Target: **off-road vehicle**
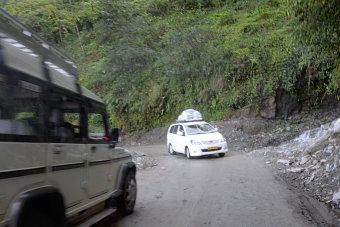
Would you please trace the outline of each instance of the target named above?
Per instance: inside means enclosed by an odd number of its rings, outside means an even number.
[[[125,149],[115,146],[120,138],[118,129],[109,130],[109,123],[104,102],[87,89],[79,85],[77,77],[77,70],[73,60],[18,21],[6,12],[0,9],[0,226],[63,226],[80,224],[89,225],[117,210],[124,214],[132,213],[135,204],[136,196],[135,164],[131,161],[131,156]]]

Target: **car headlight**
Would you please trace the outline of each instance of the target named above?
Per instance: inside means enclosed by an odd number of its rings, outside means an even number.
[[[220,139],[221,144],[222,143],[226,142],[226,138],[222,137],[224,138]]]
[[[191,140],[191,144],[194,145],[201,145],[201,142],[200,142],[196,140]]]

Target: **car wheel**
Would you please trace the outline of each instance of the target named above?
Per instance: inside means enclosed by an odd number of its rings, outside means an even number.
[[[133,171],[129,171],[125,179],[121,204],[119,205],[119,209],[122,214],[124,215],[128,215],[132,213],[135,205],[137,193],[137,185],[134,172]]]
[[[62,226],[55,223],[54,222],[50,217],[45,214],[45,213],[33,210],[32,210],[28,212],[27,212],[23,218],[22,216],[22,220],[19,220],[19,222],[17,226],[34,227],[44,227],[49,226],[53,227]]]
[[[225,155],[225,153],[219,153],[219,157],[224,157]]]
[[[191,159],[190,151],[188,147],[186,147],[185,153],[187,158],[190,159]]]
[[[173,155],[175,154],[175,150],[174,152],[172,145],[170,143],[169,148],[169,152],[172,156]]]

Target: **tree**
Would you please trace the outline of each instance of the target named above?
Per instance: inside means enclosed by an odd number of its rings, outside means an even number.
[[[60,40],[62,46],[63,46],[63,42],[62,27],[61,22],[59,18],[59,14],[58,9],[57,2],[58,1],[54,0],[54,4],[56,15],[57,22],[58,24],[58,28]]]
[[[69,5],[72,13],[73,19],[74,24],[78,38],[80,46],[84,55],[86,55],[82,42],[82,41],[79,30],[77,23],[77,18],[73,9],[72,0],[69,0]]]
[[[318,103],[322,102],[322,101],[327,94],[332,94],[340,88],[340,0],[287,0],[287,12],[289,16],[296,17],[298,20],[296,24],[297,32],[297,45],[303,46],[303,53],[300,58],[299,64],[300,68],[303,68],[308,79],[308,90],[310,90],[317,94]],[[309,88],[314,85],[313,89]]]
[[[64,4],[59,0],[54,0],[53,2],[49,0],[20,0],[22,1],[14,2],[8,1],[4,8],[8,12],[19,19],[20,21],[29,26],[49,41],[58,44],[63,45],[64,38],[67,33],[72,30],[73,24],[73,20],[72,13],[66,10]]]

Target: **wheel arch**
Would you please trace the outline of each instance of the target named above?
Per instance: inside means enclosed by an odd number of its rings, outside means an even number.
[[[132,162],[129,162],[122,164],[121,170],[118,186],[119,189],[122,190],[124,186],[124,180],[127,175],[129,171],[133,171],[134,175],[136,172],[136,167],[135,163],[131,161]]]
[[[184,152],[186,155],[187,150],[190,150],[188,145],[185,145]]]
[[[23,218],[27,212],[32,211],[32,209],[42,211],[48,215],[58,225],[56,226],[61,226],[65,225],[66,221],[65,211],[64,200],[59,190],[52,186],[47,186],[27,191],[21,194],[16,198],[9,209],[9,216],[10,218],[8,226],[11,227],[17,227],[24,226]]]
[[[169,143],[168,147],[168,151],[171,155],[170,148],[171,147],[173,151],[173,154],[177,153],[176,152],[174,149],[172,144],[170,143]]]
[[[188,145],[185,145],[184,153],[188,159],[191,159],[192,157],[190,153],[190,149]]]
[[[109,207],[113,207],[117,206],[117,200],[119,200],[118,198],[122,196],[124,187],[124,182],[126,177],[129,172],[129,171],[133,171],[134,175],[136,172],[136,167],[135,163],[131,161],[131,162],[124,163],[121,165],[121,169],[119,175],[118,182],[117,186],[118,186],[116,191],[111,195],[109,200],[108,201],[107,206]]]

